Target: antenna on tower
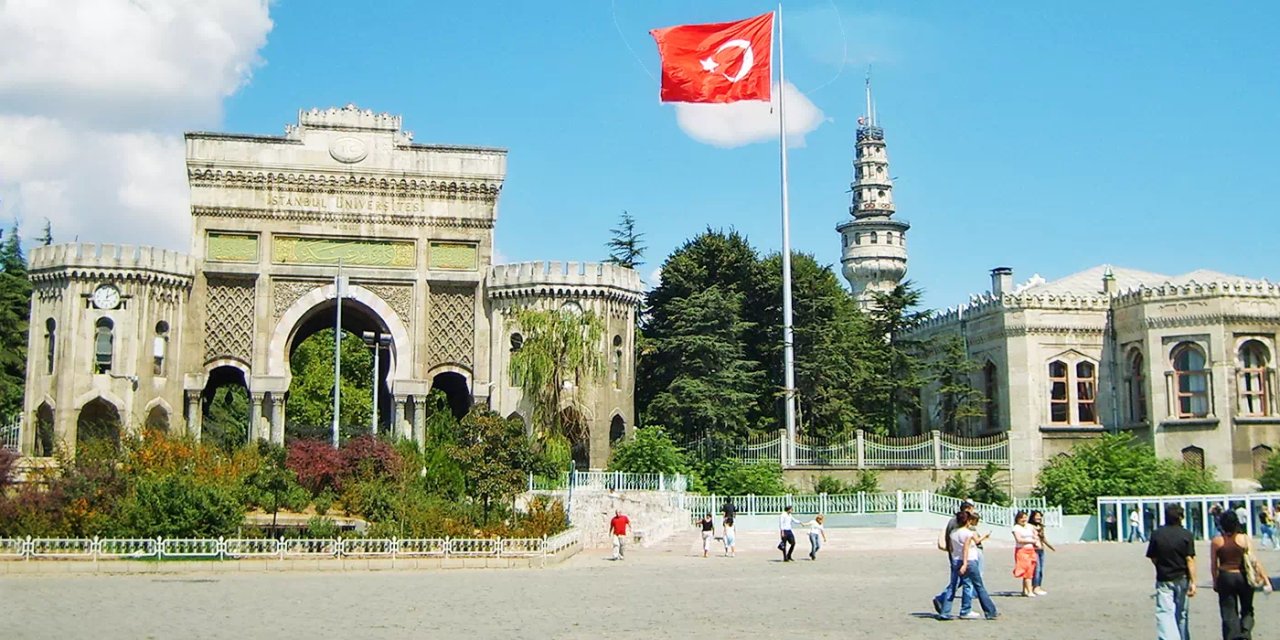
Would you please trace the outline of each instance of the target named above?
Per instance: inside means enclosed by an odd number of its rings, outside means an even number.
[[[875,126],[875,117],[871,85],[871,65],[868,64],[865,81],[866,105],[866,117],[868,126]]]

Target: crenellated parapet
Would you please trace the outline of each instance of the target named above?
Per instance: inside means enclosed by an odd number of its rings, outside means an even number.
[[[1247,280],[1212,282],[1199,282],[1193,279],[1183,283],[1167,282],[1159,285],[1138,287],[1119,294],[1116,298],[1116,307],[1127,307],[1154,301],[1172,301],[1224,296],[1251,298],[1280,299],[1280,284],[1270,282],[1266,280]]]
[[[368,109],[361,109],[353,104],[349,104],[342,108],[299,110],[298,121],[300,125],[306,127],[354,130],[399,131],[402,125],[402,116],[386,113],[377,113]]]
[[[177,287],[190,287],[195,274],[195,262],[191,256],[173,251],[144,246],[83,243],[71,243],[37,247],[30,252],[28,270],[33,284],[70,279],[110,279],[151,283]]]
[[[487,282],[488,294],[491,299],[546,298],[596,298],[636,305],[642,301],[643,289],[639,273],[633,269],[609,263],[537,261],[493,266],[489,270]]]

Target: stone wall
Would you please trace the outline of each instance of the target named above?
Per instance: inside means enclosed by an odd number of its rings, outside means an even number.
[[[580,530],[583,548],[606,548],[612,545],[608,527],[615,510],[619,510],[630,519],[635,541],[642,546],[647,547],[660,543],[672,535],[689,528],[692,518],[688,511],[675,506],[673,498],[675,494],[668,492],[638,491],[632,492],[614,492],[586,489],[577,489],[571,494],[570,517],[572,524]],[[562,501],[566,501],[566,493],[561,492],[545,492]]]

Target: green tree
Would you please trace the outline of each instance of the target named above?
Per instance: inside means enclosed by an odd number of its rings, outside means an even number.
[[[647,246],[642,241],[644,234],[636,231],[634,217],[624,210],[621,215],[619,226],[611,230],[612,237],[607,244],[609,255],[607,262],[634,269],[644,264],[642,260]]]
[[[334,364],[334,333],[332,327],[318,331],[300,342],[290,357],[290,366],[293,376],[286,402],[287,435],[292,438],[329,440],[331,436],[333,412]],[[344,439],[367,433],[372,415],[372,353],[359,336],[349,331],[344,331],[341,346],[341,384],[340,435]]]
[[[747,354],[747,336],[743,335],[746,325],[741,303],[747,294],[760,288],[760,266],[757,253],[743,236],[734,231],[725,232],[708,229],[676,249],[662,264],[662,280],[646,294],[646,308],[642,318],[642,334],[637,341],[637,369],[636,398],[638,413],[648,421],[667,425],[677,436],[684,436],[684,430],[651,409],[652,402],[660,393],[668,393],[679,375],[689,378],[688,372],[682,372],[679,361],[684,354],[671,351],[678,343],[671,340],[687,331],[689,324],[682,316],[690,297],[716,286],[724,297],[740,296],[734,316],[722,320],[734,328],[738,335],[730,349],[740,353],[735,357],[759,362]],[[755,397],[768,392],[764,378],[760,377],[747,392],[753,397],[747,401],[755,413]]]
[[[941,355],[928,365],[931,376],[938,385],[938,401],[934,416],[942,431],[949,433],[961,433],[962,427],[974,419],[985,416],[985,395],[971,384],[971,376],[981,367],[967,356],[964,341],[954,336],[942,341],[940,348],[933,349]]]
[[[929,316],[929,311],[918,309],[921,292],[909,281],[898,285],[887,293],[873,293],[873,309],[870,315],[872,333],[884,340],[879,346],[882,355],[874,359],[877,368],[865,390],[875,410],[872,427],[881,434],[895,432],[900,419],[907,418],[913,434],[921,431],[919,391],[926,383],[925,368],[921,356],[927,346],[910,335]]]
[[[236,492],[231,488],[218,483],[202,482],[187,473],[147,475],[135,479],[130,490],[118,507],[118,511],[107,531],[95,532],[122,537],[213,538],[232,534],[243,521],[245,509]]]
[[[740,319],[742,295],[715,285],[686,297],[671,301],[667,307],[673,318],[664,336],[655,340],[657,350],[662,354],[661,366],[654,372],[670,381],[651,399],[644,422],[665,424],[683,438],[731,435],[744,438],[748,432],[750,409],[756,400],[762,374],[744,354],[743,335],[748,325]]]
[[[0,325],[6,328],[0,335],[0,416],[9,416],[22,410],[25,381],[28,328],[30,312],[31,285],[28,279],[26,261],[22,251],[18,224],[16,223],[0,241]]]
[[[262,463],[245,479],[246,501],[248,505],[259,508],[272,515],[271,534],[274,538],[277,531],[277,517],[280,510],[302,511],[310,501],[310,493],[298,483],[297,475],[285,465],[286,453],[282,446],[266,442],[261,440],[258,444],[258,452]]]
[[[582,416],[582,392],[598,383],[604,373],[603,322],[594,312],[567,308],[548,310],[523,308],[516,311],[516,321],[522,333],[523,343],[511,356],[510,371],[514,381],[532,405],[532,420],[537,437],[560,436],[579,446],[587,441],[586,422],[574,416]]]
[[[524,426],[519,420],[506,419],[490,411],[475,409],[463,419],[458,442],[449,449],[462,467],[468,495],[481,506],[484,522],[488,522],[494,503],[504,503],[525,489],[528,474],[534,470],[537,456],[531,439],[526,435]]]
[[[1275,491],[1280,490],[1280,453],[1275,453],[1265,462],[1263,472],[1258,479],[1261,485],[1261,490],[1266,491]]]
[[[608,470],[635,473],[657,473],[674,474],[687,472],[687,462],[683,452],[661,426],[650,426],[637,429],[633,437],[619,444],[614,448]]]
[[[51,223],[47,217],[40,237],[37,238],[36,242],[41,246],[49,246],[54,242],[52,231]]]
[[[1097,440],[1076,446],[1069,455],[1054,457],[1041,470],[1033,494],[1045,497],[1048,503],[1061,505],[1068,514],[1088,514],[1095,512],[1097,496],[1114,496],[1219,493],[1225,488],[1214,479],[1212,469],[1198,469],[1184,466],[1171,460],[1158,458],[1152,446],[1136,442],[1126,434],[1103,435]]]
[[[744,463],[736,459],[727,457],[712,460],[698,470],[698,475],[707,492],[722,495],[779,495],[786,492],[781,465],[774,463]]]
[[[811,255],[796,253],[792,258],[794,350],[798,413],[803,433],[830,438],[849,437],[859,425],[866,423],[874,409],[859,391],[871,382],[877,345],[865,317],[830,267],[819,265]],[[785,408],[783,401],[784,374],[783,370],[781,256],[774,253],[761,262],[760,284],[747,296],[745,317],[752,323],[747,338],[747,353],[768,373],[767,392],[759,396],[755,415],[776,425],[783,424]]]
[[[247,388],[240,384],[225,384],[214,389],[209,401],[203,405],[202,426],[202,440],[228,453],[244,446],[248,441],[249,396]]]
[[[975,478],[968,497],[977,502],[1005,506],[1009,506],[1011,502],[1009,495],[1002,487],[998,477],[1000,471],[993,462],[988,462]]]

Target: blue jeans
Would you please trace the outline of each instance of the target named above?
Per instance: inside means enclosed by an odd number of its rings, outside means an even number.
[[[1155,613],[1157,634],[1157,640],[1189,640],[1189,612],[1187,606],[1189,584],[1187,578],[1174,581],[1162,582],[1156,582],[1156,609]]]
[[[811,559],[816,559],[816,552],[821,548],[820,539],[820,534],[812,532],[808,534],[811,546],[811,550],[810,554]]]
[[[1261,542],[1265,547],[1268,540],[1273,548],[1280,548],[1280,544],[1277,544],[1276,535],[1276,527],[1273,525],[1261,525]]]
[[[940,615],[945,618],[950,618],[952,603],[957,588],[962,588],[962,601],[960,614],[965,615],[971,611],[973,594],[972,588],[963,581],[959,571],[962,562],[958,560],[952,560],[950,566],[950,580],[948,585],[934,600],[935,604],[940,604]],[[972,572],[972,564],[968,570]]]
[[[1036,550],[1037,562],[1033,578],[1033,588],[1038,588],[1042,585],[1043,579],[1043,570],[1045,554],[1045,550],[1042,548]]]
[[[971,561],[965,573],[960,577],[964,590],[962,601],[962,616],[966,609],[971,609],[971,603],[973,596],[977,597],[986,617],[990,619],[998,615],[996,607],[985,587],[982,575],[982,560]]]
[[[1139,527],[1130,527],[1127,542],[1132,543],[1135,538],[1143,542],[1147,541],[1142,531]]]

